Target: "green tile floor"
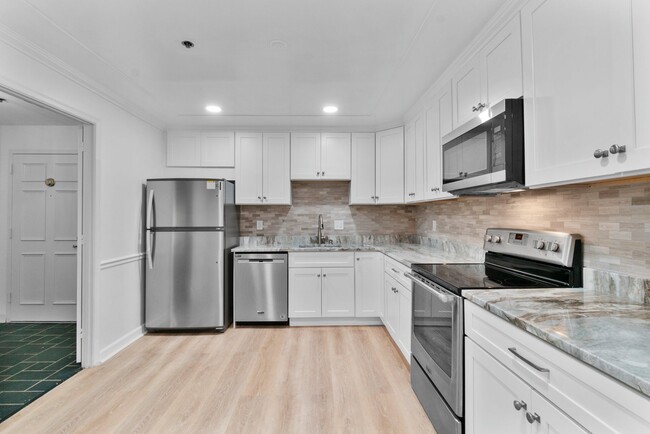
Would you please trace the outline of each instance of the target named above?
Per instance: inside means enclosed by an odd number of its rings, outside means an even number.
[[[0,422],[4,420],[73,375],[81,370],[80,364],[76,363],[76,323],[2,323],[0,327]]]

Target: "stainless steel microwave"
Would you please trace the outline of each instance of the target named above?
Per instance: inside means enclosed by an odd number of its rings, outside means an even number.
[[[487,195],[508,192],[525,188],[524,169],[524,144],[523,99],[505,99],[480,115],[443,137],[443,190],[459,195]]]

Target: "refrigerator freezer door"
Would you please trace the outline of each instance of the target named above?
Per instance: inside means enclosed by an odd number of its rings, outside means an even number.
[[[224,226],[224,200],[226,195],[223,181],[213,180],[181,179],[177,180],[147,180],[147,228],[215,228]]]
[[[151,234],[151,257],[146,266],[146,299],[145,324],[148,329],[217,328],[225,328],[224,293],[224,233],[220,231],[189,231],[169,232],[159,231]]]

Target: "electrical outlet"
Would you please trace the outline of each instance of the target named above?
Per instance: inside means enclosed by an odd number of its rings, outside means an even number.
[[[433,232],[437,231],[437,223],[434,219],[432,222],[432,230]]]
[[[256,225],[257,230],[263,230],[264,228],[264,224],[262,220],[257,220]]]
[[[344,221],[342,220],[335,220],[335,230],[343,230],[344,228]]]

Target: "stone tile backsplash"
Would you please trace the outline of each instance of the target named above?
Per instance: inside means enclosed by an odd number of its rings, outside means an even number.
[[[292,206],[241,206],[240,230],[242,236],[265,236],[274,235],[315,236],[317,232],[318,215],[323,214],[325,228],[322,233],[331,237],[342,236],[386,235],[409,235],[415,232],[415,208],[400,206],[349,206],[349,182],[333,181],[317,181],[315,182],[292,182]],[[344,230],[334,230],[335,220],[343,220]],[[264,223],[264,230],[256,230],[256,221],[261,219]]]
[[[594,269],[641,277],[650,278],[650,177],[532,190],[492,197],[468,197],[452,200],[415,206],[418,235],[435,238],[440,235],[456,237],[471,245],[481,246],[485,230],[490,227],[506,227],[560,231],[580,234],[584,241],[584,265]],[[436,220],[436,232],[432,231],[432,220]]]

